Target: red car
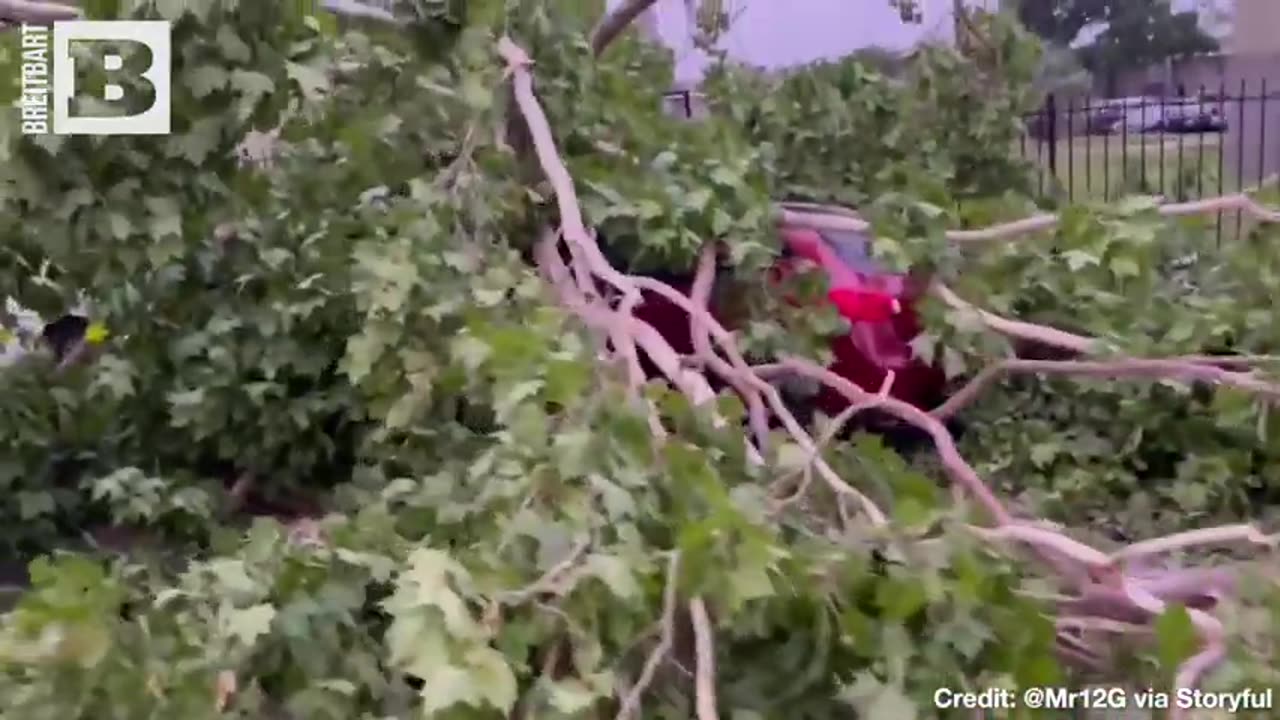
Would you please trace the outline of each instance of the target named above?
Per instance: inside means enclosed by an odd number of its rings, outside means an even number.
[[[829,369],[870,391],[880,390],[889,369],[896,374],[890,395],[926,410],[942,401],[946,380],[941,369],[914,358],[910,344],[922,329],[912,306],[921,289],[908,276],[885,273],[871,256],[867,236],[858,232],[785,228],[781,230],[785,251],[770,276],[776,285],[807,262],[824,272],[828,281],[827,298],[851,324],[850,333],[831,339],[834,361]],[[658,329],[678,353],[693,352],[687,315],[681,308],[658,296],[648,293],[634,314]],[[833,417],[850,404],[842,395],[827,387],[817,396],[815,409]],[[663,278],[680,290],[688,292],[689,279]],[[716,307],[711,308],[713,316],[723,318]]]

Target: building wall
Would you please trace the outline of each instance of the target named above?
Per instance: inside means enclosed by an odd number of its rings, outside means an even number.
[[[1280,3],[1275,0],[1236,0],[1234,31],[1229,48],[1233,54],[1250,55],[1266,55],[1280,52]]]

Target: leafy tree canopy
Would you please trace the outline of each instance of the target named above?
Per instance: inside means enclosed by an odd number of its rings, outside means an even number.
[[[1078,42],[1081,32],[1101,22],[1107,27],[1095,38],[1078,49],[1082,61],[1091,72],[1105,73],[1127,68],[1139,68],[1171,58],[1218,50],[1218,42],[1200,27],[1198,12],[1192,11],[1174,11],[1168,0],[1051,0],[1044,2],[1028,1],[1017,4],[1017,14],[1026,27],[1047,41],[1057,45],[1070,46]]]

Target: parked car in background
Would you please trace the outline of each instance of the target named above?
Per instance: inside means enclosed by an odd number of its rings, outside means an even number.
[[[1159,133],[1197,133],[1226,132],[1228,126],[1219,107],[1202,99],[1168,98],[1149,96],[1139,96],[1107,100],[1091,110],[1086,120],[1086,133],[1097,135]]]
[[[1085,132],[1090,135],[1106,135],[1115,133],[1125,117],[1122,109],[1118,107],[1105,107],[1091,112],[1086,117]]]
[[[1182,101],[1170,108],[1162,127],[1162,131],[1176,133],[1222,133],[1229,129],[1220,107],[1200,100]]]
[[[1159,98],[1143,96],[1130,97],[1105,100],[1092,107],[1086,122],[1087,131],[1091,134],[1136,134],[1160,131],[1166,122],[1169,106]]]

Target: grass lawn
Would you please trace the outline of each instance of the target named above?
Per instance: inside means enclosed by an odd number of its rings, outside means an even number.
[[[1161,194],[1172,201],[1213,197],[1245,191],[1270,208],[1280,208],[1280,179],[1274,176],[1259,182],[1258,178],[1241,178],[1224,153],[1223,143],[1231,137],[1207,132],[1206,134],[1187,134],[1074,137],[1057,141],[1057,175],[1049,172],[1048,144],[1029,138],[1015,150],[1040,168],[1044,192],[1061,194],[1076,203],[1117,199],[1128,194]],[[1212,223],[1221,227],[1220,240],[1244,237],[1255,223],[1237,212],[1228,212]]]
[[[1042,169],[1042,178],[1047,192],[1055,179],[1062,193],[1077,202],[1114,199],[1130,193],[1161,194],[1171,198],[1196,198],[1235,192],[1243,185],[1224,161],[1221,134],[1201,134],[1157,134],[1121,136],[1087,136],[1061,139],[1056,144],[1056,178],[1049,171],[1049,144],[1029,139],[1017,150]]]

